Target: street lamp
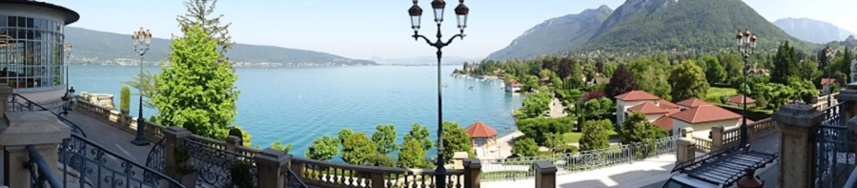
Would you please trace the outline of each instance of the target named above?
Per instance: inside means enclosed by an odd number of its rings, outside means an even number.
[[[70,42],[66,42],[63,46],[65,73],[66,78],[65,81],[66,88],[66,92],[62,98],[61,98],[64,103],[65,103],[62,107],[63,112],[60,114],[64,114],[67,115],[69,110],[71,110],[71,102],[70,102],[73,97],[74,92],[73,89],[69,89],[69,71],[70,57],[72,46]]]
[[[148,29],[144,30],[143,26],[139,30],[134,32],[132,36],[132,40],[134,47],[135,52],[139,54],[141,60],[140,63],[140,75],[144,74],[143,73],[143,58],[146,52],[148,51],[151,40],[151,33]],[[133,144],[139,146],[148,145],[149,141],[145,137],[145,121],[143,115],[143,94],[142,87],[138,88],[139,92],[139,111],[137,119],[137,133],[135,139],[130,142]]]
[[[749,85],[747,85],[747,76],[746,74],[748,66],[748,58],[754,53],[755,53],[757,38],[755,34],[751,33],[749,29],[746,29],[743,33],[739,30],[736,36],[738,48],[742,56],[744,61],[743,77],[743,86],[747,89],[743,93],[743,99],[742,123],[740,129],[740,145],[744,146],[748,146],[748,140],[747,136],[748,132],[747,127],[747,119],[746,115],[747,107],[747,95],[749,91]],[[744,89],[743,87],[740,89]]]
[[[446,187],[446,170],[444,166],[445,161],[443,155],[443,144],[442,140],[443,130],[442,112],[441,77],[441,68],[442,48],[449,45],[456,37],[462,39],[465,37],[464,30],[466,27],[467,17],[470,9],[464,5],[464,0],[459,0],[459,5],[455,8],[455,12],[457,20],[457,26],[461,32],[449,38],[446,42],[442,42],[441,24],[443,21],[443,14],[446,3],[442,0],[433,0],[431,4],[434,14],[434,20],[437,26],[437,40],[433,42],[425,36],[419,34],[422,10],[418,5],[418,0],[413,0],[413,6],[408,10],[411,20],[412,28],[415,33],[411,36],[416,40],[422,39],[429,45],[436,48],[437,66],[437,80],[438,102],[438,128],[437,133],[438,139],[438,148],[435,175],[437,187]]]

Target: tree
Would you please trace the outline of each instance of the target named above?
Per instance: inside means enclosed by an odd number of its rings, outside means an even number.
[[[549,106],[550,102],[553,98],[552,94],[545,92],[539,92],[531,95],[522,101],[522,108],[521,110],[523,117],[518,117],[522,119],[527,118],[537,117],[541,115],[546,111],[549,110]]]
[[[575,124],[576,117],[564,117],[562,118],[535,118],[519,120],[518,123],[518,130],[519,130],[529,137],[533,138],[539,145],[545,145],[545,142],[547,142],[547,135],[550,133],[554,133],[561,134],[570,132]]]
[[[376,132],[371,136],[372,141],[377,145],[376,148],[377,152],[386,155],[399,149],[395,142],[396,138],[397,138],[395,130],[395,127],[392,123],[387,125],[376,125]]]
[[[176,20],[178,21],[181,31],[187,33],[191,28],[198,27],[202,27],[203,31],[206,33],[207,37],[215,40],[220,50],[221,57],[225,58],[225,52],[234,44],[231,40],[228,29],[231,24],[230,22],[222,26],[220,20],[224,16],[223,14],[212,17],[218,0],[189,0],[184,2],[184,4],[187,9],[187,13],[183,15],[178,16]]]
[[[428,167],[427,163],[425,159],[426,151],[423,146],[422,143],[415,139],[406,139],[402,144],[400,152],[398,154],[398,159],[400,167],[407,168],[424,168]]]
[[[120,110],[124,112],[122,113],[128,113],[128,111],[130,108],[130,90],[127,86],[123,86],[120,90]]]
[[[272,143],[271,148],[277,150],[283,151],[287,153],[291,150],[293,146],[292,143],[287,143],[284,147],[280,141],[275,141],[277,142]]]
[[[701,62],[705,62],[706,67],[705,69],[705,73],[707,81],[711,84],[720,83],[724,83],[726,80],[727,72],[715,56],[707,55],[702,57]]]
[[[650,135],[650,127],[654,127],[649,121],[644,114],[637,112],[633,112],[623,124],[621,128],[622,136],[622,144],[629,144],[641,142],[654,137],[653,135]]]
[[[343,144],[347,138],[354,134],[354,131],[348,128],[342,128],[338,133],[338,137],[340,141],[340,144]]]
[[[615,71],[612,76],[610,80],[606,86],[605,91],[606,96],[611,99],[615,98],[615,96],[634,90],[636,87],[636,80],[633,74],[628,70],[624,64],[620,64]]]
[[[597,121],[591,120],[585,122],[583,125],[582,137],[579,139],[580,149],[584,151],[600,149],[607,148],[609,147],[609,136],[607,130],[612,128],[612,125],[609,120]]]
[[[679,101],[695,97],[698,98],[704,98],[705,95],[710,87],[701,68],[691,61],[684,61],[672,71],[669,81],[672,85],[672,92],[673,100]]]
[[[562,136],[561,134],[553,133],[548,133],[546,136],[546,141],[544,146],[548,148],[554,153],[555,153],[560,150],[561,147],[566,144],[563,141]]]
[[[522,136],[524,137],[520,137],[516,138],[514,144],[512,148],[512,152],[514,155],[521,156],[534,156],[538,154],[538,146],[533,139],[526,136]]]
[[[663,99],[668,100],[672,99],[671,91],[672,93],[672,87],[669,81],[670,72],[663,68],[648,67],[643,71],[635,74],[637,85],[637,89],[645,91],[657,96]]]
[[[197,135],[219,139],[223,139],[232,125],[236,111],[235,102],[239,93],[233,84],[237,78],[231,65],[218,60],[221,56],[215,51],[216,42],[207,36],[205,32],[199,27],[193,27],[188,29],[184,36],[174,39],[170,46],[172,51],[169,55],[169,63],[161,62],[162,73],[156,79],[156,84],[158,91],[152,100],[157,107],[160,116],[159,121],[165,125],[173,126],[190,124],[195,126],[190,131]]]
[[[444,128],[442,144],[443,142],[443,155],[447,163],[449,163],[453,156],[455,152],[464,152],[471,153],[472,142],[469,136],[466,132],[458,123],[454,122],[444,122],[442,126]]]
[[[312,145],[309,146],[305,152],[305,155],[307,158],[319,160],[329,160],[333,158],[338,152],[339,147],[338,140],[334,137],[324,135],[323,137],[317,138],[313,141]]]
[[[412,125],[412,129],[406,134],[404,136],[404,142],[406,142],[410,140],[414,140],[418,142],[424,150],[428,150],[434,145],[433,141],[429,138],[430,134],[429,130],[424,126],[421,125],[417,123],[416,123]]]
[[[779,47],[773,60],[774,67],[771,73],[771,82],[787,85],[789,77],[799,76],[800,74],[799,68],[794,50],[794,48],[789,46],[789,42],[787,41]]]
[[[364,161],[362,165],[373,166],[392,167],[396,167],[397,163],[396,159],[387,155],[379,153],[372,153],[366,161]]]
[[[359,132],[351,135],[347,138],[343,144],[342,151],[342,158],[346,163],[353,164],[364,164],[372,155],[376,153],[376,146],[363,132]]]
[[[151,73],[147,70],[132,78],[132,80],[123,82],[134,88],[139,92],[138,95],[142,94],[145,99],[143,105],[148,108],[156,108],[154,104],[153,104],[151,100],[157,91],[157,87],[155,85],[155,79],[158,75]]]

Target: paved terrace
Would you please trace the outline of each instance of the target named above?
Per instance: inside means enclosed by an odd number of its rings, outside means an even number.
[[[130,133],[110,125],[108,123],[94,118],[77,110],[70,112],[67,117],[72,122],[78,125],[87,135],[87,139],[88,139],[102,146],[106,149],[114,152],[138,163],[138,164],[145,165],[148,154],[155,143],[153,142],[148,145],[142,146],[135,146],[129,142],[135,138],[135,134]]]

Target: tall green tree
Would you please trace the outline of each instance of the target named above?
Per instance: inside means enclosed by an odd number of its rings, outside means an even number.
[[[795,56],[794,48],[789,46],[789,42],[787,41],[781,45],[780,45],[773,60],[774,66],[771,72],[771,82],[787,85],[790,77],[794,77],[799,76],[800,71],[799,69],[798,62]]]
[[[640,58],[635,60],[630,64],[629,69],[633,74],[636,81],[636,89],[645,91],[662,98],[666,100],[671,100],[671,86],[668,81],[670,75],[669,68],[665,64],[665,62],[660,62],[647,58]]]
[[[194,27],[202,27],[203,31],[207,34],[208,38],[214,39],[217,43],[217,46],[221,55],[221,60],[225,60],[226,56],[224,55],[231,47],[235,43],[231,41],[231,37],[229,34],[229,27],[231,23],[222,24],[221,19],[225,16],[222,14],[215,16],[213,15],[218,0],[188,0],[183,3],[187,9],[187,13],[183,15],[179,15],[176,20],[178,21],[181,31],[187,33],[188,30]]]
[[[706,67],[705,68],[705,73],[707,80],[710,84],[723,83],[725,82],[728,74],[724,68],[716,57],[710,55],[706,55],[701,58],[700,62],[705,62]]]
[[[669,81],[672,85],[672,92],[673,100],[679,101],[695,97],[698,98],[704,98],[710,86],[706,80],[703,70],[694,63],[690,61],[685,61],[678,65],[672,72]]]
[[[404,142],[411,141],[409,140],[414,140],[418,142],[424,150],[428,150],[434,145],[433,141],[429,138],[430,134],[428,128],[417,123],[416,123],[412,125],[412,129],[406,134],[404,136]]]
[[[515,139],[515,143],[512,148],[512,152],[514,155],[521,156],[534,156],[538,154],[538,146],[535,141],[531,138],[524,136]]]
[[[552,153],[557,153],[565,144],[562,139],[562,135],[557,133],[548,133],[546,136],[546,141],[544,146],[548,148],[549,148]]]
[[[342,158],[346,163],[353,164],[362,164],[368,160],[372,155],[376,154],[376,145],[364,134],[366,133],[358,132],[353,134],[346,138],[342,148]]]
[[[650,128],[655,126],[646,118],[644,114],[637,112],[633,112],[623,123],[621,128],[622,142],[624,144],[629,144],[641,142],[654,138],[655,136],[650,133],[652,133]]]
[[[591,150],[603,149],[609,147],[609,135],[607,131],[608,129],[612,129],[612,125],[609,120],[597,121],[589,120],[584,123],[583,126],[582,136],[579,141],[580,149],[584,151]],[[606,121],[606,125],[604,122],[602,121]]]
[[[518,117],[521,119],[526,118],[538,117],[550,108],[549,106],[550,102],[553,98],[553,95],[547,92],[540,92],[531,95],[522,101],[522,107],[521,111],[522,113],[522,117]]]
[[[169,63],[161,62],[162,73],[156,79],[156,84],[158,91],[152,100],[157,107],[160,116],[159,120],[163,125],[174,126],[194,125],[189,130],[198,135],[219,139],[223,139],[232,125],[236,111],[235,102],[239,93],[233,84],[237,79],[231,64],[218,60],[222,57],[216,50],[216,41],[208,37],[201,27],[192,27],[187,29],[185,35],[174,39],[170,46]]]
[[[305,156],[308,158],[318,160],[329,160],[333,158],[338,152],[339,148],[339,141],[337,138],[325,135],[315,139],[305,152]]]
[[[468,154],[472,154],[471,148],[472,144],[471,140],[469,136],[463,128],[456,122],[444,122],[442,126],[444,126],[443,139],[442,141],[443,145],[443,154],[447,164],[449,163],[453,156],[455,152],[467,152]]]
[[[395,127],[392,123],[387,125],[376,125],[376,131],[371,138],[373,142],[377,145],[376,148],[377,152],[385,155],[398,150],[398,147],[395,142],[396,138],[397,138],[395,130]]]
[[[426,155],[426,151],[423,147],[422,143],[415,139],[409,139],[402,143],[400,152],[398,154],[398,159],[400,167],[407,168],[425,168],[429,166],[425,159]]]
[[[631,91],[635,89],[637,84],[634,75],[628,69],[624,64],[620,64],[615,71],[612,76],[605,88],[605,96],[611,99],[615,98],[615,96]]]

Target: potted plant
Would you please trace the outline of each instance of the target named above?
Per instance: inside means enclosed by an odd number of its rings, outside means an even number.
[[[198,173],[194,166],[190,162],[190,155],[188,150],[184,147],[178,146],[175,150],[175,158],[177,163],[175,167],[166,170],[177,178],[183,186],[188,187],[196,187],[196,183],[198,179]]]
[[[127,86],[123,86],[120,91],[120,112],[125,115],[128,115],[130,107],[130,90]]]

